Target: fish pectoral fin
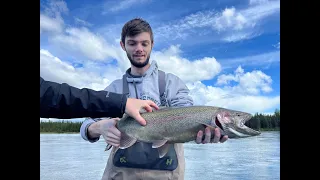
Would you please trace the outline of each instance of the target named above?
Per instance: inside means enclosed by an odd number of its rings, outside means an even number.
[[[125,149],[133,145],[137,140],[137,139],[128,135],[124,133],[121,134],[120,144],[119,148],[121,149]]]
[[[205,126],[209,127],[213,129],[217,128],[216,127],[215,125],[211,125],[206,123],[201,122],[197,122]]]
[[[154,142],[153,140],[152,147],[153,148],[158,148],[164,145],[166,145],[164,144],[168,141],[166,140],[155,140]]]
[[[159,156],[159,158],[161,158],[165,156],[168,152],[169,150],[169,145],[171,144],[164,144],[164,145],[158,148]]]

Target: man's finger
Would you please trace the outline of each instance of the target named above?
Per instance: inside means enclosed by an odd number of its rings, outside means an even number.
[[[110,119],[113,120],[113,125],[116,125],[117,121],[121,120],[119,119],[121,118],[114,118]]]
[[[205,130],[205,138],[203,142],[204,144],[209,143],[210,143],[211,137],[211,130],[207,127]]]
[[[159,108],[153,101],[149,100],[148,100],[148,102],[149,106],[150,106],[156,109],[157,111]]]
[[[147,104],[144,108],[147,112],[152,112],[152,107]]]
[[[226,135],[222,137],[220,141],[222,143],[226,141],[227,139],[228,141],[228,136]]]
[[[120,144],[120,140],[118,140],[111,138],[107,137],[106,142],[110,144],[111,143],[116,144]]]
[[[199,144],[202,142],[203,133],[204,132],[200,130],[197,134],[196,143]]]
[[[116,140],[120,141],[121,137],[114,134],[115,133],[110,132],[108,133],[107,134],[107,138],[115,139]]]
[[[107,142],[109,144],[113,146],[118,147],[120,144],[119,143]]]
[[[132,117],[142,125],[144,125],[142,126],[146,125],[146,123],[145,119],[141,116],[139,112],[132,114]]]
[[[115,135],[116,136],[121,137],[121,133],[117,128],[113,127],[109,129],[107,136],[109,136],[110,133],[111,135],[111,133]]]
[[[213,143],[218,143],[220,139],[221,135],[220,131],[217,127],[214,131],[214,134]]]

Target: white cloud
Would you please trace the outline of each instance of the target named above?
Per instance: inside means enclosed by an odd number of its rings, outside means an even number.
[[[40,15],[40,34],[44,32],[46,32],[61,33],[63,30],[63,21],[61,19],[51,18],[45,15],[41,14]]]
[[[106,9],[106,11],[112,12],[116,12],[130,8],[130,7],[139,5],[150,2],[151,1],[153,0],[122,0],[121,2],[117,1],[115,5],[111,5],[111,8],[109,3],[108,1],[105,5]],[[101,13],[103,14],[107,13],[105,12]]]
[[[99,72],[94,71],[89,68],[74,68],[71,64],[67,63],[52,55],[49,51],[41,49],[40,52],[40,74],[44,79],[60,83],[67,83],[73,86],[80,88],[88,87],[97,90],[101,90],[105,88],[110,82],[110,80],[100,75]],[[120,74],[113,71],[113,68],[109,68],[108,71],[110,73],[114,72],[116,74]]]
[[[256,5],[263,4],[269,2],[269,0],[250,0],[249,3],[251,5]]]
[[[274,1],[270,1],[263,3],[261,3],[255,6],[251,6],[248,8],[244,10],[239,11],[239,13],[240,13],[250,21],[253,22],[258,22],[263,19],[269,16],[280,12],[280,0],[276,0]]]
[[[266,18],[269,16],[279,12],[280,8],[280,1],[269,1],[271,2],[260,3],[255,6],[250,6],[246,9],[242,9],[238,10],[236,8],[232,7],[224,9],[222,12],[217,12],[213,10],[206,11],[202,11],[189,15],[178,21],[170,22],[155,29],[155,34],[157,34],[157,39],[161,40],[162,38],[171,39],[185,38],[189,36],[202,34],[200,33],[204,31],[206,35],[209,27],[216,32],[220,36],[222,41],[232,42],[252,38],[261,34],[261,32],[255,31],[257,26]],[[193,30],[197,27],[197,31]]]
[[[248,27],[253,28],[255,24],[255,22],[248,21],[248,17],[243,16],[241,12],[237,12],[236,14],[236,10],[233,6],[232,8],[226,8],[222,13],[215,17],[215,21],[213,25],[212,25],[214,29],[218,30],[217,31],[234,30],[241,30]]]
[[[113,47],[106,42],[100,35],[96,34],[93,33],[86,28],[82,27],[84,28],[69,28],[65,30],[66,34],[61,34],[51,37],[51,41],[56,44],[56,46],[64,49],[68,49],[68,51],[72,51],[76,53],[80,53],[84,56],[92,60],[105,61],[106,61],[111,58],[116,56],[116,53],[114,51],[114,47]]]
[[[243,111],[248,112],[253,114],[259,112],[265,112],[271,109],[276,109],[280,103],[280,96],[270,97],[260,96],[240,95],[235,97],[215,100],[209,102],[205,105],[219,106],[223,106],[227,108]]]
[[[237,89],[237,85],[233,86],[232,88],[226,89],[222,87],[207,86],[199,81],[197,82],[187,84],[190,90],[190,94],[193,98],[195,102],[195,105],[205,105],[216,106],[253,113],[253,114],[257,112],[263,113],[268,111],[272,111],[278,107],[280,103],[280,96],[263,96],[258,94],[254,95],[238,93],[235,93],[235,89]]]
[[[180,56],[181,51],[178,44],[177,46],[171,46],[167,49],[160,51],[154,51],[151,57],[155,59],[159,65],[161,69],[169,73],[172,73],[176,75],[186,82],[191,82],[211,79],[218,74],[221,70],[221,66],[214,57],[204,57],[204,58],[192,61],[189,60]]]
[[[232,92],[234,94],[250,94],[257,95],[261,93],[261,92],[266,93],[268,93],[272,91],[271,85],[272,81],[271,77],[260,71],[255,71],[244,73],[244,70],[243,70],[240,65],[235,72],[234,73],[234,74],[221,75],[218,77],[216,85],[220,86],[222,85],[226,86],[222,89]],[[239,85],[237,86],[230,86],[231,81],[239,83]]]
[[[280,42],[279,42],[275,45],[273,45],[275,48],[280,49]]]
[[[240,65],[241,66],[253,66],[257,67],[262,66],[268,65],[267,66],[273,63],[276,63],[280,62],[280,51],[272,51],[274,52],[269,52],[261,54],[254,55],[243,57],[234,58],[230,59],[220,59],[223,69],[235,68],[236,67]]]
[[[47,5],[44,5],[44,12],[40,13],[40,34],[43,32],[49,32],[58,33],[62,32],[64,26],[64,22],[62,16],[62,14],[67,14],[68,12],[67,4],[63,1],[53,0],[50,1],[49,0]]]
[[[74,18],[75,22],[80,25],[85,26],[90,26],[88,27],[93,26],[93,24],[79,18],[75,17]]]
[[[231,32],[226,36],[222,37],[221,40],[227,42],[235,42],[243,40],[247,40],[255,37],[260,35],[261,33],[245,32]]]
[[[61,17],[61,14],[68,14],[69,10],[66,3],[62,0],[48,0],[47,4],[45,5],[44,6],[44,13],[49,16],[54,17]]]
[[[260,112],[259,113],[269,112],[279,107],[280,101],[280,96],[269,96],[261,95],[261,93],[270,93],[272,90],[271,85],[272,81],[271,77],[260,71],[245,72],[240,66],[234,72],[234,74],[224,74],[220,75],[217,79],[216,86],[207,86],[199,81],[187,84],[190,90],[190,94],[193,98],[196,105],[207,105],[218,106],[252,113]],[[231,84],[231,80],[233,83]]]

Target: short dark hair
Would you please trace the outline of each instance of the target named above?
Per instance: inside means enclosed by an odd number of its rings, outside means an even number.
[[[128,35],[129,36],[131,37],[143,32],[147,32],[150,33],[151,42],[152,44],[154,40],[153,38],[153,34],[152,29],[149,23],[141,18],[135,18],[129,21],[123,26],[121,36],[121,40],[124,45],[125,43],[125,39]]]

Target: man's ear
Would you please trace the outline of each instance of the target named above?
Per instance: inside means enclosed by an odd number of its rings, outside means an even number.
[[[121,40],[120,43],[120,44],[123,50],[125,51],[125,46]]]

